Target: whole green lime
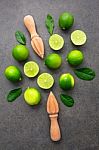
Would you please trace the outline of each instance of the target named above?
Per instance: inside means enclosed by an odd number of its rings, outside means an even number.
[[[8,66],[5,70],[5,72],[4,72],[7,79],[13,82],[16,82],[21,80],[22,79],[22,75],[20,69],[18,67],[14,66]]]
[[[83,61],[84,57],[83,53],[79,50],[71,50],[73,51],[69,52],[66,59],[70,65],[76,66],[80,65]]]
[[[45,64],[48,68],[53,69],[58,69],[61,65],[62,61],[61,56],[55,53],[51,53],[53,54],[50,54],[46,57],[45,62]]]
[[[65,73],[67,74],[62,74],[59,79],[59,83],[60,87],[64,90],[69,90],[73,88],[74,86],[74,77],[69,73]]]
[[[74,18],[72,14],[68,12],[66,12],[62,13],[59,17],[59,21],[58,21],[59,23],[59,27],[64,30],[68,29],[72,27],[74,22]]]
[[[39,104],[39,103],[41,100],[41,95],[39,91],[35,88],[30,87],[32,88],[27,88],[25,92],[24,93],[24,98],[26,103],[30,105],[35,105]]]
[[[12,56],[18,61],[23,61],[27,59],[29,55],[29,51],[27,47],[23,45],[19,44],[21,45],[17,45],[13,48],[12,52]]]

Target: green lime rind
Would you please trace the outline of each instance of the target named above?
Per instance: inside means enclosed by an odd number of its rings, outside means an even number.
[[[43,73],[38,77],[37,82],[38,86],[43,89],[49,89],[53,86],[54,82],[54,79],[51,74],[47,73]]]
[[[33,61],[31,61],[27,62],[24,66],[24,73],[27,77],[32,78],[30,77],[35,77],[39,72],[39,67],[37,63]]]
[[[83,53],[79,50],[73,50],[69,52],[66,58],[66,62],[67,60],[69,64],[73,66],[77,66],[81,64],[83,62],[84,58],[84,57]]]
[[[29,56],[29,52],[28,48],[24,45],[20,44],[16,45],[12,50],[12,56],[13,56],[15,60],[19,61],[23,61],[27,60],[27,59]]]
[[[54,35],[50,36],[49,41],[49,45],[53,50],[57,50],[56,51],[61,49],[64,45],[64,41],[63,37],[57,34],[52,34]]]
[[[79,45],[77,46],[84,45],[85,44],[87,40],[87,36],[86,36],[85,32],[84,32],[80,30],[76,30],[72,32],[71,35],[71,40],[74,45]]]
[[[64,90],[69,90],[73,88],[74,86],[74,80],[73,76],[69,73],[65,73],[67,74],[62,74],[60,77],[59,82],[59,86]]]
[[[22,80],[22,74],[20,70],[17,66],[9,66],[5,69],[4,73],[6,78],[11,81],[13,82],[17,82]]]
[[[57,69],[61,66],[62,62],[62,59],[60,55],[55,53],[51,53],[53,54],[49,54],[46,58],[45,60],[45,64],[48,68],[53,69]]]
[[[74,22],[74,18],[72,14],[68,12],[63,12],[59,17],[58,24],[59,22],[59,27],[63,30],[67,30],[71,28],[72,27]]]

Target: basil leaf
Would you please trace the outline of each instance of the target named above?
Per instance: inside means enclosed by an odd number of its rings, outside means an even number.
[[[47,29],[51,36],[53,33],[54,25],[54,21],[51,15],[49,14],[48,14],[45,21],[45,26],[46,24]]]
[[[70,96],[64,94],[60,94],[61,102],[62,100],[63,104],[69,107],[72,107],[74,104],[74,99]]]
[[[16,39],[20,44],[25,45],[26,45],[26,39],[24,35],[21,31],[16,31],[15,34]]]
[[[74,72],[79,79],[80,77],[80,79],[89,81],[94,79],[95,77],[95,72],[90,68],[78,68],[80,69],[75,69]]]
[[[22,91],[22,88],[19,88],[12,90],[8,93],[7,97],[7,101],[10,102],[12,102],[21,95]]]

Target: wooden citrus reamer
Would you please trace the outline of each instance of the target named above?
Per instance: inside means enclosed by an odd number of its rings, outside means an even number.
[[[59,141],[61,137],[61,135],[59,125],[57,120],[58,116],[59,108],[58,103],[53,93],[51,91],[48,97],[47,104],[47,111],[49,115],[51,123],[50,132],[51,139],[54,141]]]
[[[33,17],[30,15],[28,15],[24,17],[24,23],[29,32],[31,36],[31,44],[35,52],[42,58],[44,57],[44,46],[42,38],[37,34],[35,23]]]

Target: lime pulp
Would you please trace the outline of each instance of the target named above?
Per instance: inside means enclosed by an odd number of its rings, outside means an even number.
[[[37,63],[33,61],[31,61],[27,62],[24,66],[24,74],[28,77],[34,77],[38,74],[39,70],[39,67]]]
[[[64,41],[63,37],[57,34],[52,34],[54,35],[50,36],[49,40],[49,44],[52,49],[55,50],[59,50],[63,47],[64,43]]]
[[[87,39],[86,34],[82,31],[80,30],[76,30],[72,32],[71,35],[71,40],[74,45],[84,45],[85,44]]]
[[[52,77],[53,76],[48,73],[43,73],[38,77],[37,82],[37,83],[39,86],[40,87],[43,89],[48,89],[52,87],[54,83],[54,78]]]

